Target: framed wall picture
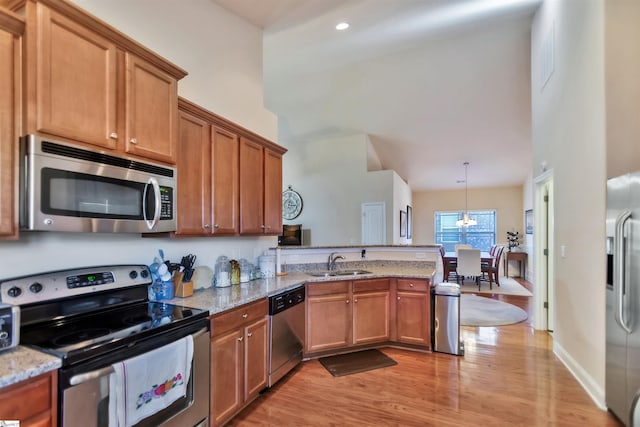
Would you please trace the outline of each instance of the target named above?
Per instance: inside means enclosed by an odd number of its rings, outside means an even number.
[[[412,207],[409,205],[407,205],[407,233],[406,235],[407,239],[412,239]]]
[[[525,213],[525,230],[526,234],[533,234],[533,210],[526,210]]]
[[[401,209],[400,214],[400,237],[405,237],[407,232],[407,212]]]

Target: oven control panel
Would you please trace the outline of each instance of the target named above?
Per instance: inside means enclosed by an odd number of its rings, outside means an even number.
[[[117,266],[107,266],[65,270],[22,277],[0,281],[0,301],[7,304],[20,305],[81,295],[93,292],[129,287],[139,285],[149,285],[152,281],[150,271],[146,265],[121,265]]]

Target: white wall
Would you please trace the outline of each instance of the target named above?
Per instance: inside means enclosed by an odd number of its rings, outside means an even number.
[[[604,251],[605,187],[605,154],[604,29],[604,1],[565,1],[545,0],[536,14],[532,26],[532,67],[531,71],[532,93],[532,170],[537,174],[543,161],[553,170],[554,200],[554,247],[550,248],[555,267],[555,317],[554,350],[598,403],[604,406],[605,344],[605,263]],[[540,73],[542,44],[554,27],[555,68],[548,83],[542,88]],[[566,256],[560,257],[560,244],[566,247]]]
[[[189,76],[179,83],[179,94],[255,132],[275,141],[277,136],[277,118],[262,106],[262,32],[207,0],[190,0],[187,8],[184,2],[168,0],[76,0],[77,4],[189,72]],[[199,256],[196,264],[213,266],[216,258],[222,254],[251,260],[268,248],[277,245],[276,238],[192,238],[188,239],[142,238],[138,235],[126,235],[24,232],[17,242],[0,242],[0,279],[62,268],[120,263],[151,263],[159,248],[163,248],[170,259],[180,259],[182,255],[193,253]]]
[[[404,210],[410,202],[408,186],[391,170],[377,170],[368,172],[368,157],[371,158],[370,145],[367,135],[362,134],[342,136],[292,144],[283,160],[283,183],[285,187],[291,185],[293,189],[299,192],[303,200],[303,209],[301,215],[293,220],[284,222],[291,224],[301,224],[304,230],[310,230],[311,245],[318,246],[359,244],[361,240],[361,204],[369,202],[385,202],[386,211],[386,244],[403,243],[399,236],[399,212],[401,205]],[[395,198],[396,187],[400,195]]]
[[[393,237],[390,241],[394,244],[411,244],[413,240],[408,238],[408,234],[406,232],[404,237],[400,237],[400,211],[408,211],[407,206],[412,206],[412,192],[410,187],[394,170],[393,175],[393,204],[392,208],[393,214]],[[407,227],[408,225],[409,218],[407,218]]]

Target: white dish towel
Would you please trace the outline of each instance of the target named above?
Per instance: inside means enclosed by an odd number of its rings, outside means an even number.
[[[189,380],[193,355],[193,339],[190,335],[175,342],[113,365],[114,371],[109,380],[109,427],[130,427],[145,418],[165,408],[178,399],[186,395],[186,388]]]

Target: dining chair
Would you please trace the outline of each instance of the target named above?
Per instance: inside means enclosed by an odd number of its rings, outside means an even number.
[[[498,246],[495,252],[493,262],[491,265],[487,264],[483,264],[481,267],[482,273],[487,273],[490,285],[490,289],[492,289],[492,285],[493,281],[500,287],[499,280],[499,269],[501,257],[505,246]]]
[[[455,247],[456,254],[457,254],[459,249],[473,249],[472,245],[468,244],[456,244]]]
[[[448,281],[450,275],[454,273],[455,273],[456,269],[457,263],[453,261],[449,261],[445,259],[445,254],[446,252],[444,247],[440,245],[440,250],[441,258],[443,266],[443,281]]]
[[[457,267],[456,271],[457,275],[458,283],[461,276],[464,283],[464,277],[474,277],[480,291],[481,260],[480,249],[461,249],[458,251],[457,262]]]

